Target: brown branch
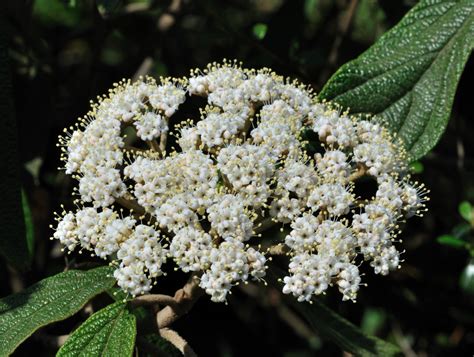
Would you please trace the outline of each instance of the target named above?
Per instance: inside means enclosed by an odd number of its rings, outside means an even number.
[[[144,208],[138,204],[136,200],[131,200],[121,197],[115,199],[115,202],[128,209],[130,209],[139,214],[144,214],[146,213]]]
[[[148,152],[148,149],[137,148],[129,145],[125,145],[124,149],[129,152],[136,153],[143,153]]]
[[[156,140],[148,140],[150,141],[146,141],[146,142],[150,148],[151,149],[156,152],[160,152],[160,146],[157,142]]]
[[[167,328],[163,328],[159,330],[159,334],[165,339],[175,346],[185,357],[197,357],[197,355],[186,340],[180,336],[177,332],[171,329]]]
[[[398,323],[394,323],[393,325],[392,323],[392,332],[395,340],[406,357],[417,357],[416,353],[412,348],[410,341],[404,336],[400,326]]]
[[[204,292],[199,286],[199,277],[193,274],[182,288],[176,291],[174,298],[177,304],[173,306],[169,305],[164,308],[157,313],[156,319],[159,330],[160,329],[167,327],[182,316],[188,313],[197,300]]]
[[[357,171],[356,171],[349,176],[348,180],[352,182],[356,180],[361,177],[363,177],[366,173],[367,172],[366,167],[362,166],[359,166]]]
[[[167,132],[162,132],[160,135],[160,139],[159,150],[161,153],[164,158],[166,152],[167,136]]]
[[[133,306],[148,305],[155,305],[172,306],[177,307],[178,303],[174,298],[168,295],[160,294],[151,294],[149,295],[145,295],[137,297],[133,300],[131,301],[131,305]]]
[[[24,290],[24,283],[20,273],[14,268],[10,265],[6,265],[9,272],[10,278],[10,286],[13,293],[17,293],[23,290]]]
[[[313,330],[309,327],[305,321],[299,316],[284,304],[281,303],[275,306],[278,316],[298,335],[308,341],[315,339],[317,337]]]
[[[260,233],[276,225],[277,224],[271,217],[261,220],[263,221],[258,222],[258,224],[254,231],[255,231],[256,234]]]
[[[330,72],[334,67],[336,65],[340,47],[343,40],[349,28],[355,13],[358,4],[358,0],[350,0],[348,8],[344,16],[341,16],[339,23],[339,30],[331,48],[328,58],[328,66],[322,73],[319,80],[320,83],[324,83],[328,79]]]
[[[151,71],[153,67],[154,62],[152,58],[150,57],[145,57],[145,58],[135,73],[132,78],[132,81],[136,81],[141,77],[148,75]]]

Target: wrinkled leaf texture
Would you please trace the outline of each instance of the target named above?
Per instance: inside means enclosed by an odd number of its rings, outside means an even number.
[[[128,311],[125,303],[119,301],[104,308],[95,313],[90,317],[72,333],[58,352],[56,356],[61,357],[75,357],[83,356],[94,357],[98,356],[105,357],[127,357],[132,356],[135,344],[136,330],[136,321],[135,316]]]
[[[115,284],[115,280],[112,276],[112,269],[108,267],[102,267],[86,271],[70,270],[45,279],[33,285],[22,292],[8,296],[0,300],[0,356],[8,356],[26,339],[34,332],[41,327],[54,322],[62,320],[76,313],[92,298],[110,288]]]
[[[349,109],[353,114],[372,115],[386,122],[391,129],[403,140],[412,160],[420,158],[433,148],[444,131],[449,120],[456,89],[465,64],[474,47],[474,0],[449,1],[445,0],[421,0],[396,26],[386,33],[371,47],[357,58],[342,66],[325,85],[320,94],[320,98],[333,101]]]

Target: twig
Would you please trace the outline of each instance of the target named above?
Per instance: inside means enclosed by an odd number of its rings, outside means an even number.
[[[340,46],[349,28],[356,10],[358,4],[358,0],[351,0],[348,7],[346,14],[341,19],[339,23],[339,31],[334,41],[328,57],[328,65],[321,75],[319,80],[320,84],[325,82],[329,76],[330,72],[336,64],[339,52]]]
[[[165,156],[167,140],[167,132],[162,132],[160,135],[160,139],[159,150],[164,158],[164,156]]]
[[[149,295],[145,295],[137,297],[133,300],[131,301],[131,305],[133,306],[146,305],[157,305],[172,306],[177,307],[178,303],[174,298],[168,295],[160,294],[151,294]]]
[[[185,357],[197,357],[197,355],[186,340],[180,336],[177,332],[171,329],[167,328],[163,328],[159,330],[159,334],[165,339],[175,346],[180,352],[182,352]]]
[[[148,140],[150,141],[146,141],[146,142],[150,148],[151,149],[155,151],[156,152],[160,152],[161,150],[160,145],[155,141],[157,140]]]
[[[352,182],[356,180],[361,177],[363,177],[366,173],[366,168],[363,166],[359,166],[357,171],[353,173],[349,176],[348,180]]]
[[[316,338],[316,335],[310,327],[306,324],[304,320],[284,304],[280,303],[276,306],[277,313],[281,320],[282,320],[298,335],[308,341],[310,341]]]
[[[24,290],[24,283],[21,276],[17,270],[11,266],[7,264],[7,268],[9,272],[10,278],[10,286],[13,293],[17,293],[23,290]]]
[[[192,275],[184,286],[180,289],[176,291],[174,298],[177,304],[173,306],[169,305],[164,308],[157,313],[156,320],[159,328],[161,329],[167,327],[182,316],[188,313],[199,297],[203,294],[203,290],[199,286],[199,279],[197,275]]]
[[[141,64],[135,73],[132,78],[132,82],[137,80],[141,77],[148,75],[151,71],[154,63],[152,58],[150,57],[146,57]]]
[[[122,197],[120,197],[115,199],[115,202],[126,208],[130,209],[134,211],[139,214],[144,214],[146,213],[144,208],[138,204],[135,200],[129,200]]]
[[[392,329],[393,335],[396,341],[400,347],[403,353],[406,357],[417,357],[417,354],[413,350],[410,343],[406,337],[404,336],[400,326],[397,322],[392,325]]]
[[[276,225],[276,222],[271,218],[265,218],[267,219],[262,220],[256,228],[255,231],[256,234],[260,233]]]
[[[124,149],[127,151],[134,153],[144,153],[148,151],[148,149],[137,148],[129,145],[125,145]]]
[[[158,27],[162,32],[166,31],[174,25],[175,21],[175,16],[181,9],[182,1],[180,0],[172,0],[172,1],[167,10],[162,14],[158,20]]]
[[[149,9],[150,5],[144,2],[142,3],[137,3],[131,3],[126,5],[124,9],[124,13],[128,14],[133,13],[139,12],[146,11]]]
[[[264,45],[259,41],[251,37],[246,35],[246,32],[239,31],[230,26],[227,22],[223,21],[222,16],[211,6],[204,2],[203,7],[207,17],[215,21],[218,28],[230,36],[236,38],[239,42],[243,42],[255,48],[270,58],[288,71],[298,74],[301,78],[308,78],[308,74],[293,63],[289,63],[291,59],[283,59],[277,54]]]

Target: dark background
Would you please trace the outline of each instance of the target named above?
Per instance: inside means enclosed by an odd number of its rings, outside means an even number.
[[[71,207],[71,193],[75,182],[56,169],[60,166],[57,134],[87,112],[90,100],[103,93],[116,81],[142,74],[180,76],[187,75],[190,69],[227,58],[242,61],[246,67],[267,67],[311,85],[318,91],[338,67],[367,49],[382,33],[397,23],[417,1],[399,0],[239,0],[230,1],[208,0],[197,1],[107,0],[1,0],[0,11],[5,15],[16,122],[17,126],[21,183],[32,210],[34,234],[34,258],[30,269],[24,272],[15,271],[0,260],[0,296],[5,296],[46,277],[62,271],[65,265],[76,266],[85,262],[75,256],[63,257],[56,242],[50,241],[53,213],[61,203]],[[338,293],[332,288],[324,298],[327,304],[368,333],[376,335],[400,345],[406,356],[471,356],[474,350],[474,283],[461,275],[471,259],[468,249],[438,243],[437,238],[445,234],[472,243],[471,223],[461,217],[458,208],[463,201],[474,202],[474,162],[472,108],[472,85],[474,66],[471,58],[461,79],[448,128],[440,142],[430,154],[415,165],[416,179],[425,183],[431,191],[428,214],[409,220],[401,236],[406,251],[402,268],[386,277],[376,276],[368,270],[363,279],[369,285],[361,289],[357,303],[342,302]],[[281,301],[278,292],[271,288],[259,289],[249,285],[245,290],[235,289],[228,305],[211,303],[207,298],[201,299],[191,313],[174,325],[201,356],[340,356],[344,353],[336,346],[319,338],[303,320]],[[87,317],[85,312],[39,331],[15,352],[16,356],[50,356],[56,352],[54,336],[67,334]],[[185,277],[174,273],[160,280],[160,292],[171,293],[185,281]],[[108,296],[97,299],[95,308],[109,302]]]

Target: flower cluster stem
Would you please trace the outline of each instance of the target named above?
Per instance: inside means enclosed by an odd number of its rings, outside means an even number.
[[[180,289],[176,291],[174,298],[177,304],[168,305],[158,312],[156,318],[158,327],[162,329],[171,325],[171,324],[182,316],[188,313],[198,299],[204,292],[199,286],[199,280],[198,276],[193,274],[185,285]]]
[[[182,337],[175,331],[169,328],[163,328],[159,330],[160,337],[161,336],[172,344],[186,357],[197,357],[197,355],[186,340]]]

